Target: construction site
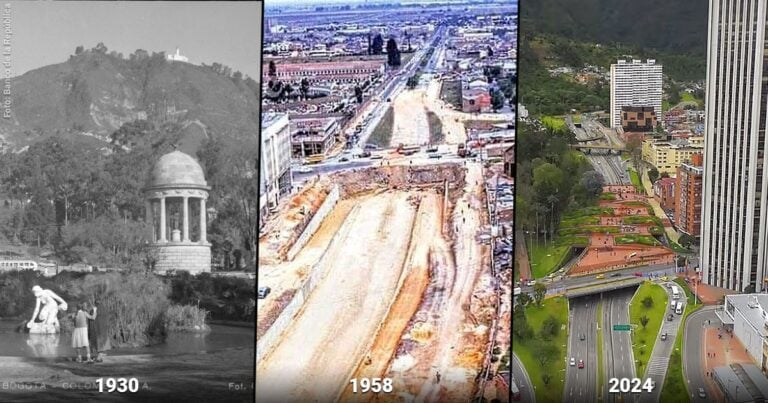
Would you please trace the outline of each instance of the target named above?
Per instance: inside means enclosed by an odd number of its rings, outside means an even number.
[[[499,303],[490,268],[490,241],[487,210],[483,187],[483,166],[475,162],[408,166],[396,165],[351,170],[317,178],[288,201],[260,239],[259,285],[271,287],[270,295],[258,301],[257,356],[257,401],[426,402],[471,400],[478,392],[477,380],[488,354],[490,331]],[[353,390],[350,380],[391,378],[392,392],[368,393]]]

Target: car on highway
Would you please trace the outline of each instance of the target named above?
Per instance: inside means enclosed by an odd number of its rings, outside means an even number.
[[[643,273],[641,272],[636,272],[635,271],[634,276],[638,277],[642,277],[643,275]]]
[[[581,333],[579,337],[581,341],[584,341],[586,338],[584,333]]]
[[[432,159],[441,159],[442,157],[442,155],[441,154],[433,153],[434,154],[429,154],[428,157]]]
[[[669,314],[667,317],[667,321],[672,321],[674,319],[674,315],[673,314]]]
[[[303,166],[295,169],[295,172],[302,173],[309,173],[313,171],[313,169],[309,167]]]
[[[599,279],[603,279],[605,278],[604,274],[599,274],[594,278]]]
[[[622,273],[613,273],[609,276],[612,277],[618,277],[622,275]]]
[[[701,388],[698,388],[698,396],[703,399],[707,397],[707,395],[703,387],[699,387]]]
[[[585,367],[584,362],[583,360],[579,360],[578,367],[579,369],[583,369]]]
[[[383,156],[381,155],[373,155],[369,158],[372,160],[376,160],[383,159]]]
[[[666,276],[664,276],[659,279],[662,281],[668,281],[668,277]]]
[[[267,297],[267,296],[271,291],[270,287],[259,287],[258,292],[258,299],[263,299]]]
[[[575,358],[573,357],[571,357],[570,362],[570,366],[574,366],[576,365]]]
[[[339,160],[339,162],[348,162],[349,160],[349,158],[345,157],[341,157]]]
[[[666,332],[661,335],[661,339],[662,341],[666,341],[667,340],[668,332],[667,334]]]

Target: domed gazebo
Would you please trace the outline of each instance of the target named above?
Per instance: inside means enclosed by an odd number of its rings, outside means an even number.
[[[206,200],[210,189],[205,179],[202,168],[194,158],[180,151],[174,151],[164,155],[156,162],[151,171],[144,192],[146,203],[146,219],[153,227],[152,245],[157,249],[157,259],[155,270],[161,273],[171,270],[186,270],[193,274],[201,272],[211,272],[211,256],[210,245],[207,240]]]

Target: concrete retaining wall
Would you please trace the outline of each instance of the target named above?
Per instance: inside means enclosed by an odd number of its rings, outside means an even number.
[[[294,317],[299,311],[314,289],[320,282],[326,273],[321,269],[329,255],[326,253],[334,247],[341,233],[347,229],[347,225],[345,222],[336,234],[331,241],[326,249],[313,266],[309,270],[308,276],[303,285],[297,291],[288,305],[284,308],[275,321],[265,333],[257,340],[256,355],[256,360],[257,366],[262,359],[272,350],[279,339],[292,322]],[[336,186],[332,192],[337,200],[339,192]],[[349,215],[355,214],[359,207],[356,205]],[[321,209],[326,206],[324,204]]]
[[[339,186],[335,185],[329,193],[301,234],[288,251],[286,256],[289,261],[292,261],[318,229],[325,218],[333,209],[340,199],[340,193]]]
[[[154,270],[161,273],[171,270],[185,270],[192,274],[211,271],[211,251],[209,245],[189,244],[177,244],[173,245],[156,245],[158,259]]]

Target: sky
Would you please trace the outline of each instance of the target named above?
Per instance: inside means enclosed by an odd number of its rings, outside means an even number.
[[[10,1],[10,23],[12,32],[11,67],[13,77],[46,65],[65,62],[79,44],[90,50],[101,41],[111,51],[121,52],[125,58],[137,49],[144,49],[150,53],[163,51],[174,54],[176,48],[194,64],[219,62],[258,80],[260,76],[262,17],[262,6],[260,2],[138,2],[128,1],[74,2],[30,1]],[[0,35],[4,34],[6,26],[0,24]],[[0,14],[5,10],[0,4]]]

